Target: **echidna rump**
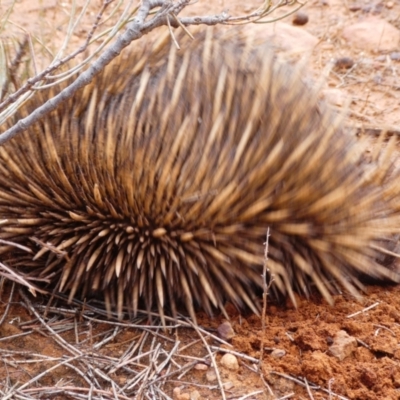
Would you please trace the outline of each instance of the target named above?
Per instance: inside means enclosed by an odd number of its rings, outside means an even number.
[[[192,316],[197,307],[211,313],[215,308],[223,309],[225,300],[257,310],[254,288],[261,286],[266,232],[270,229],[268,269],[274,276],[274,290],[292,296],[294,289],[307,295],[312,282],[328,301],[341,285],[354,294],[361,275],[396,280],[399,275],[381,262],[382,244],[395,230],[395,223],[388,218],[393,188],[381,185],[388,168],[361,165],[360,153],[353,139],[341,130],[341,118],[318,100],[318,91],[305,85],[296,70],[277,61],[266,46],[253,46],[250,40],[226,38],[210,29],[191,43],[184,37],[178,37],[183,51],[163,39],[121,57],[91,84],[28,131],[0,147],[0,239],[29,247],[33,255],[11,244],[1,243],[1,261],[27,278],[40,278],[36,285],[81,298],[103,295],[108,309],[137,311],[141,307],[174,313],[181,302]],[[38,102],[37,98],[20,113],[29,113]]]

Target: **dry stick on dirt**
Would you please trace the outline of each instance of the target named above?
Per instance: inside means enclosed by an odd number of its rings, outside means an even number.
[[[76,355],[83,356],[83,355],[82,351],[78,350],[78,349],[67,342],[52,329],[40,315],[33,306],[27,297],[23,292],[21,289],[19,292],[20,295],[23,299],[28,310],[35,315],[35,316],[46,329],[47,330],[52,334],[54,338],[56,338],[57,342],[62,348],[66,350],[73,355]]]
[[[272,282],[272,277],[269,284],[267,282],[267,272],[269,271],[267,266],[268,262],[268,248],[269,244],[270,230],[268,226],[266,237],[264,257],[263,274],[262,273],[263,285],[263,298],[262,321],[262,327],[261,344],[259,362],[259,370],[261,374],[261,368],[264,352],[264,337],[266,326],[266,318],[267,300],[267,296],[269,288]]]
[[[41,395],[45,395],[50,396],[54,395],[78,396],[75,398],[93,399],[93,394],[97,394],[101,397],[97,397],[103,399],[102,395],[107,397],[104,398],[123,400],[132,400],[132,397],[125,396],[118,394],[114,394],[109,391],[101,389],[97,389],[92,386],[89,388],[70,386],[52,387],[40,386],[40,387],[28,389],[23,390],[22,392],[25,396],[31,393],[36,393],[40,396]],[[81,392],[86,393],[88,397],[85,397],[76,394]],[[42,396],[37,398],[43,398]],[[21,398],[26,399],[26,397]]]
[[[3,337],[0,338],[0,342],[6,341],[9,340],[13,340],[20,337],[25,336],[26,336],[33,333],[34,331],[32,330],[30,330],[22,333],[9,336]],[[25,351],[24,353],[26,353]]]
[[[242,358],[245,360],[252,362],[254,364],[259,364],[259,359],[252,357],[236,351],[223,348],[215,346],[211,346],[210,348],[215,351],[221,352],[234,355],[235,356]]]
[[[95,376],[97,376],[104,380],[111,385],[114,394],[110,393],[110,397],[115,398],[125,398],[124,388],[120,388],[110,377],[108,372],[103,372],[104,367],[106,370],[110,363],[103,356],[93,353],[93,349],[95,349],[96,345],[85,348],[80,351],[71,345],[67,348],[73,355],[77,353],[80,358],[80,363],[83,364],[81,370],[70,363],[70,362],[63,364],[73,370],[91,386],[94,380],[93,390],[101,390],[102,388],[100,383],[96,380]],[[49,326],[43,319],[38,318],[42,324],[44,328],[50,332],[55,340],[61,347],[65,348],[65,342],[54,329]],[[140,352],[137,356],[130,360],[131,365],[137,359],[142,358],[155,352],[154,349],[149,352],[144,353]],[[25,300],[30,311],[37,315],[36,311],[25,296]],[[109,359],[113,364],[119,360],[114,359]],[[131,374],[137,374],[137,371],[131,371]],[[56,390],[63,390],[62,387]],[[29,382],[33,382],[33,377]],[[83,373],[87,370],[88,374]],[[54,369],[50,369],[49,372]],[[118,391],[118,397],[116,395]],[[146,380],[144,383],[147,384]],[[148,375],[147,373],[144,377]],[[156,390],[160,392],[157,388]],[[18,388],[17,391],[21,388]]]
[[[179,349],[180,341],[176,340],[174,345],[172,349],[168,352],[164,351],[159,351],[166,356],[165,360],[158,365],[154,362],[154,371],[150,375],[146,381],[144,381],[142,385],[143,389],[153,390],[161,390],[161,388],[155,384],[159,382],[159,385],[165,381],[164,375],[161,380],[156,379],[161,376],[162,371],[167,368],[172,358]],[[155,356],[154,359],[158,358],[158,353],[156,358]],[[164,349],[159,349],[162,350]],[[139,393],[140,395],[140,390]]]
[[[359,311],[347,316],[348,319],[352,318],[358,315],[366,312],[376,307],[381,303],[379,302],[375,302],[375,303]]]
[[[290,393],[281,397],[278,399],[276,400],[284,400],[292,398],[295,394],[293,393],[294,392]]]
[[[391,333],[393,337],[396,337],[396,333],[392,330],[389,328],[385,326],[377,324],[373,324],[373,326],[379,328],[375,331],[374,336],[377,336],[379,333],[380,329],[386,330],[387,331]],[[1,326],[1,322],[0,324]]]
[[[198,335],[201,339],[210,356],[211,362],[214,368],[218,383],[221,394],[221,399],[226,400],[226,396],[221,377],[215,358],[211,349],[203,335],[197,325],[188,320],[188,321],[192,326],[192,328],[196,331]]]
[[[332,379],[329,379],[328,384],[329,400],[332,400],[332,384],[334,380],[334,378],[330,378]]]
[[[79,350],[71,343],[69,350],[72,354],[72,359],[75,355],[81,357],[73,364],[69,361],[62,365],[73,371],[78,376],[88,383],[89,388],[83,388],[58,385],[54,387],[46,387],[41,390],[24,386],[21,391],[19,387],[7,388],[7,394],[26,395],[32,394],[49,396],[57,394],[70,396],[74,398],[80,398],[80,393],[90,393],[91,398],[99,398],[101,393],[106,398],[127,399],[132,392],[138,393],[138,389],[142,387],[142,392],[152,394],[154,398],[169,398],[163,391],[163,386],[171,376],[191,368],[197,363],[215,355],[213,351],[200,360],[195,360],[188,364],[181,366],[173,359],[185,346],[179,349],[181,344],[176,336],[174,340],[158,332],[160,327],[155,327],[142,326],[143,331],[138,342],[133,344],[117,359],[96,353],[104,344],[109,343],[109,337],[114,338],[119,332],[123,332],[121,325],[128,327],[138,325],[107,322],[114,328],[104,333],[106,337],[94,344],[92,335],[90,342],[84,345],[84,341],[79,341]],[[72,323],[68,312],[67,318],[57,322],[53,317],[50,321],[39,318],[40,324],[38,332],[43,328],[51,333],[52,337],[58,345],[64,347],[64,343],[59,334],[67,329],[76,330],[76,323]],[[109,376],[122,368],[127,373],[134,378],[127,381],[122,388]],[[204,341],[204,334],[223,343],[223,341],[200,328],[196,331]],[[164,350],[159,344],[160,337],[173,345],[169,351]],[[188,328],[190,324],[183,321],[175,320],[175,327]],[[65,318],[65,309],[58,309],[54,307],[51,311]],[[233,351],[238,356],[258,364],[258,360]],[[46,357],[42,362],[65,362],[63,358],[53,359]],[[143,351],[145,344],[152,336],[153,336],[151,347],[149,351]],[[26,298],[28,308],[37,317],[37,311]],[[165,360],[157,366],[156,363],[161,353],[166,355]],[[149,366],[137,362],[146,357],[150,357]],[[107,389],[104,388],[96,376],[106,382]],[[38,377],[31,377],[30,382],[36,382],[42,375]],[[210,350],[232,352],[217,347]],[[55,366],[48,369],[46,373],[52,372]],[[207,387],[212,391],[219,387]],[[179,369],[175,371],[171,364]],[[33,354],[28,354],[27,357],[33,357]],[[83,322],[83,326],[87,326],[87,322]],[[144,368],[140,371],[135,367]]]
[[[298,378],[285,374],[274,371],[271,371],[271,374],[273,374],[292,381],[301,386],[305,388],[310,385],[310,383],[304,379],[299,377]],[[311,383],[312,386],[311,389],[316,390],[322,391],[328,394],[331,394],[337,397],[338,399],[343,400],[350,400],[349,398],[342,396],[331,391],[331,387],[329,385],[329,389],[326,389],[320,386]]]
[[[1,318],[0,319],[0,326],[3,324],[8,314],[12,301],[13,296],[14,294],[15,286],[15,282],[13,282],[12,285],[9,297],[6,304],[7,304],[6,308]]]
[[[176,339],[175,341],[171,341],[174,345],[168,354],[162,349],[158,349],[167,354],[167,358],[161,365],[157,366],[155,371],[152,372],[152,364],[156,365],[151,361],[149,366],[141,372],[135,372],[136,376],[132,380],[128,381],[121,391],[122,393],[127,390],[132,390],[138,387],[149,390],[153,392],[162,393],[161,387],[156,386],[164,383],[169,376],[176,374],[191,368],[199,361],[197,360],[181,367],[178,363],[174,362],[174,365],[178,365],[178,371],[171,371],[168,369],[165,375],[161,375],[161,371],[166,367],[169,360],[173,361],[171,357],[175,356],[179,346]],[[117,369],[124,368],[127,364],[132,365],[137,360],[146,356],[152,356],[152,360],[155,360],[159,350],[142,353],[143,346],[149,333],[158,339],[160,335],[157,331],[152,332],[155,328],[159,330],[159,327],[150,327],[153,329],[147,330],[149,326],[142,326],[141,329],[146,329],[147,331],[142,333],[140,341],[129,350],[126,351],[121,357],[119,361],[113,363],[114,368],[110,369],[106,366],[104,371],[108,374],[115,373]],[[189,323],[180,323],[181,321],[175,321],[175,327],[188,327]],[[202,332],[217,340],[219,339],[207,332]],[[119,323],[108,322],[112,325],[119,325]],[[124,324],[125,327],[128,327],[133,324]],[[163,339],[169,339],[168,337],[161,335]],[[225,343],[220,339],[218,340],[222,343]],[[96,348],[95,344],[92,348]],[[134,353],[138,350],[138,354]],[[155,343],[154,338],[152,343]],[[209,355],[204,358],[208,358],[210,354]]]
[[[273,281],[273,276],[269,276],[269,282],[267,282],[267,273],[269,273],[268,265],[268,250],[270,233],[270,229],[268,226],[266,237],[264,257],[263,274],[262,273],[263,285],[263,298],[262,321],[262,329],[260,349],[260,353],[258,367],[258,372],[260,377],[268,391],[271,396],[276,397],[272,390],[264,378],[262,371],[262,365],[264,353],[264,342],[266,327],[266,319],[267,299],[268,293]]]
[[[32,285],[26,280],[25,280],[21,274],[18,274],[10,268],[4,264],[0,262],[0,276],[3,276],[10,280],[18,283],[25,287],[27,287],[29,291],[33,294],[35,294],[37,290],[37,288]]]
[[[310,398],[310,400],[314,400],[314,398],[312,394],[311,389],[306,378],[304,378],[304,380],[307,392]]]
[[[69,357],[69,358],[63,361],[44,371],[27,382],[19,387],[18,387],[17,391],[19,392],[26,387],[27,387],[33,383],[37,382],[39,379],[46,375],[53,370],[73,361],[76,360],[82,356],[79,355],[74,357]],[[15,396],[15,392],[16,391],[12,390],[1,399],[6,400],[7,400]]]
[[[265,392],[261,391],[256,391],[251,393],[250,393],[239,398],[238,400],[243,400],[248,399],[253,396],[260,394],[262,394]]]

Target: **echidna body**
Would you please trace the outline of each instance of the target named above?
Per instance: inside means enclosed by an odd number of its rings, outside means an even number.
[[[27,246],[32,254],[7,243],[0,246],[1,260],[26,277],[42,279],[37,285],[68,293],[70,298],[103,295],[108,309],[137,311],[141,307],[176,313],[178,304],[183,303],[190,314],[198,307],[211,314],[215,308],[223,309],[225,301],[256,310],[254,288],[260,286],[264,260],[264,244],[268,228],[270,232],[268,269],[274,276],[274,289],[293,297],[293,289],[307,294],[312,281],[328,301],[340,285],[354,294],[360,275],[396,280],[399,275],[379,262],[382,241],[395,231],[385,199],[394,194],[380,185],[386,172],[373,168],[367,174],[358,163],[360,153],[352,138],[341,130],[341,118],[318,101],[318,92],[302,83],[297,70],[277,62],[267,46],[252,46],[251,41],[227,39],[210,31],[192,43],[180,36],[181,52],[164,39],[119,58],[90,85],[30,130],[0,147],[0,217],[3,221],[0,239]],[[22,111],[27,114],[38,104],[36,100]]]

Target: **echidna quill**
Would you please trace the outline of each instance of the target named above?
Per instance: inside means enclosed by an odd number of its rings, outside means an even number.
[[[141,308],[176,314],[180,303],[193,317],[197,308],[210,314],[216,309],[224,310],[225,301],[257,311],[256,288],[261,287],[266,233],[270,229],[268,269],[274,276],[273,290],[293,297],[294,290],[308,295],[311,286],[315,286],[327,300],[341,287],[356,295],[360,276],[398,281],[399,275],[380,260],[392,252],[382,247],[396,230],[389,207],[396,189],[385,182],[389,168],[377,162],[364,166],[357,142],[342,130],[340,117],[319,101],[318,91],[305,85],[297,69],[278,63],[267,46],[253,46],[250,40],[225,38],[209,29],[192,42],[183,36],[178,37],[182,50],[178,51],[167,36],[139,50],[132,51],[117,60],[88,87],[32,128],[0,148],[0,218],[7,221],[1,226],[0,239],[30,247],[33,255],[8,244],[0,244],[1,260],[26,278],[41,278],[42,287],[83,299],[102,295],[109,310],[137,312]],[[43,98],[37,98],[20,112],[27,115]]]

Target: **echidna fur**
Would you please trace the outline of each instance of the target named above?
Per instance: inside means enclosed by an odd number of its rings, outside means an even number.
[[[270,229],[268,270],[274,277],[273,290],[293,297],[294,290],[308,295],[312,283],[329,302],[340,287],[356,295],[360,276],[398,281],[400,275],[379,261],[387,252],[381,244],[396,232],[396,222],[390,216],[391,201],[397,194],[396,186],[384,183],[391,167],[378,160],[386,159],[393,146],[388,144],[385,155],[364,169],[357,141],[342,130],[342,118],[319,100],[318,90],[307,86],[301,78],[301,71],[277,61],[268,46],[254,46],[250,40],[227,38],[208,29],[192,42],[182,34],[177,36],[183,50],[178,51],[166,35],[120,57],[88,86],[28,131],[0,147],[0,239],[28,247],[32,254],[5,242],[0,245],[1,261],[28,279],[39,279],[36,286],[70,294],[69,298],[103,296],[108,310],[137,312],[141,308],[176,314],[180,303],[193,318],[197,308],[211,314],[216,309],[224,310],[225,301],[257,311],[256,288],[261,286],[266,232]],[[39,95],[21,110],[19,117],[29,113],[50,94]]]

